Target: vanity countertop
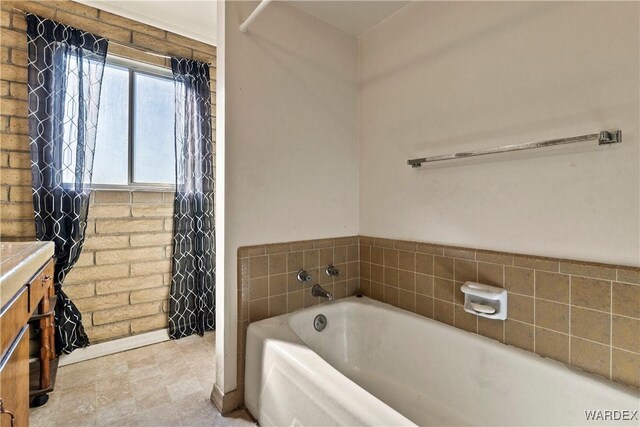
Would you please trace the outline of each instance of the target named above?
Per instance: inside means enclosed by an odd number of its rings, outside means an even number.
[[[4,306],[31,278],[54,254],[54,242],[37,242],[6,242],[0,243],[0,308]]]

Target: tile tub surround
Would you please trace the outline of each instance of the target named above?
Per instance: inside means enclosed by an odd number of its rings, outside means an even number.
[[[238,323],[238,376],[239,392],[243,394],[244,374],[244,349],[247,326],[250,322],[285,313],[323,301],[310,296],[310,288],[317,280],[338,298],[354,294],[358,289],[367,296],[433,319],[579,368],[626,385],[640,388],[640,268],[591,263],[397,240],[361,236],[344,238],[243,247],[238,250],[238,299],[240,319]],[[485,319],[463,311],[463,295],[459,289],[466,280],[506,288],[508,292],[508,318],[504,321]],[[331,260],[347,275],[346,283],[343,276],[332,282],[321,269]],[[303,287],[295,278],[295,273],[302,267],[311,272],[315,279]]]
[[[360,284],[363,293],[373,298],[456,327],[557,360],[626,385],[640,387],[640,268],[636,268],[498,252],[361,236],[359,240]],[[460,287],[466,280],[506,288],[508,292],[508,318],[504,321],[487,319],[464,312]]]
[[[354,295],[359,287],[358,236],[292,242],[242,247],[238,249],[237,257],[238,279],[238,390],[242,400],[244,391],[244,350],[247,326],[251,322],[295,311],[300,308],[322,303],[324,299],[311,296],[311,287],[317,282],[334,295],[336,299]],[[312,275],[312,280],[304,285],[297,281],[296,274],[302,268]],[[338,277],[330,277],[325,274],[324,270],[330,263],[340,270]]]
[[[91,341],[95,343],[163,328],[167,325],[166,303],[170,282],[173,198],[173,192],[124,191],[93,191],[90,205],[86,239],[82,255],[65,282],[65,290],[81,311],[85,327]],[[27,71],[26,24],[24,15],[13,8],[29,11],[106,37],[122,45],[109,45],[109,52],[122,57],[164,67],[170,67],[167,59],[145,53],[139,49],[216,63],[216,47],[78,3],[70,1],[14,1],[2,0],[1,5],[0,46],[2,50],[0,73],[1,138],[0,159],[0,238],[4,241],[24,241],[35,240],[32,197],[27,114]],[[212,100],[215,101],[215,84],[212,80]],[[215,102],[211,111],[215,129]],[[211,74],[215,80],[215,67]]]

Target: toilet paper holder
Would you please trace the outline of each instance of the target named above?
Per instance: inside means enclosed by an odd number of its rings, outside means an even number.
[[[473,282],[466,282],[460,287],[465,296],[464,303],[464,311],[483,317],[493,319],[503,320],[507,318],[507,292],[505,289]]]

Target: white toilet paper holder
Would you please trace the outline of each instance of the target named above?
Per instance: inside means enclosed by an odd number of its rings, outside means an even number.
[[[464,305],[464,311],[483,317],[493,319],[503,320],[507,318],[507,291],[502,288],[482,284],[471,282],[466,282],[460,287],[465,296]]]

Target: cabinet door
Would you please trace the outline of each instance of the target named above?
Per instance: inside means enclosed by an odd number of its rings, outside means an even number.
[[[29,353],[28,332],[28,325],[23,327],[0,363],[0,396],[3,401],[5,410],[11,412],[15,417],[15,427],[28,427],[29,423],[28,419],[29,413]],[[0,415],[1,423],[1,427],[11,427],[10,416],[7,414]]]

